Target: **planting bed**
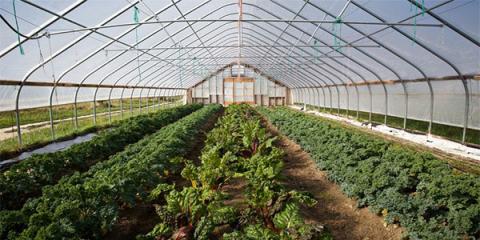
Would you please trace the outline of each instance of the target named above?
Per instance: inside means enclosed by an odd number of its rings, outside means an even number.
[[[64,177],[55,185],[43,188],[41,197],[31,199],[19,210],[8,210],[0,212],[0,237],[13,239],[17,238],[26,239],[88,239],[101,238],[111,227],[116,221],[120,209],[135,206],[136,202],[144,199],[149,188],[162,181],[179,168],[179,160],[191,147],[190,143],[198,136],[200,127],[216,112],[220,110],[219,105],[205,107],[178,121],[165,127],[153,134],[144,138],[137,143],[128,146],[125,150],[114,155],[107,161],[96,164],[86,172]]]
[[[150,194],[149,198],[159,216],[159,222],[149,233],[137,236],[137,239],[329,239],[330,236],[320,224],[307,224],[300,212],[300,206],[311,207],[318,203],[309,193],[286,189],[280,180],[283,167],[283,151],[273,145],[276,138],[270,136],[260,122],[260,116],[251,108],[245,105],[231,105],[214,129],[208,134],[205,147],[202,151],[199,165],[187,160],[180,175],[190,183],[185,186],[164,183],[157,186]]]
[[[92,165],[99,161],[104,160],[116,152],[120,151],[127,145],[141,139],[145,134],[149,134],[162,127],[194,111],[201,107],[198,105],[189,105],[176,108],[164,110],[148,115],[144,115],[128,119],[121,122],[115,127],[101,133],[90,141],[75,145],[66,150],[53,153],[35,155],[15,165],[0,174],[0,210],[5,209],[13,209],[21,207],[25,200],[39,194],[42,187],[54,183],[63,176],[69,175],[75,171],[85,171]]]
[[[326,171],[330,180],[337,183],[347,195],[356,199],[359,207],[368,207],[371,211],[384,216],[387,223],[398,223],[407,229],[406,236],[415,239],[464,239],[480,237],[480,178],[476,175],[456,171],[443,162],[429,154],[417,152],[353,129],[347,129],[336,123],[284,108],[270,109],[263,108],[259,110],[283,133],[296,142],[314,158],[319,168]]]
[[[478,176],[457,171],[431,155],[418,152],[336,123],[286,108],[254,108],[247,105],[232,105],[224,109],[219,105],[188,105],[125,120],[111,130],[103,132],[91,141],[76,145],[62,152],[32,156],[2,174],[0,225],[0,239],[223,239],[227,240],[254,239],[288,240],[341,239],[459,239],[478,238],[480,230],[480,182]]]

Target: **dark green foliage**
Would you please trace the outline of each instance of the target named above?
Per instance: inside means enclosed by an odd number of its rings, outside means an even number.
[[[0,235],[3,239],[7,234],[12,238],[27,239],[100,239],[111,227],[116,221],[119,213],[119,209],[135,205],[137,201],[147,198],[150,189],[164,181],[166,172],[178,169],[178,157],[182,157],[193,147],[190,143],[199,135],[202,124],[222,107],[218,105],[211,105],[203,108],[188,116],[183,118],[134,144],[128,146],[126,150],[113,156],[107,161],[101,162],[84,173],[78,173],[62,178],[57,185],[45,187],[41,196],[27,202],[21,210],[17,212],[29,217],[27,222],[23,223],[27,228],[17,228],[3,229]],[[11,213],[16,211],[7,211],[1,214]]]
[[[385,216],[386,221],[390,223],[398,222],[408,230],[408,236],[413,239],[459,239],[471,237],[480,238],[480,178],[475,175],[464,173],[459,173],[451,169],[448,165],[429,154],[418,152],[398,146],[375,137],[352,129],[346,129],[337,124],[285,108],[270,109],[260,108],[259,110],[268,117],[271,122],[278,127],[280,131],[298,143],[316,160],[319,167],[327,171],[331,180],[339,184],[346,194],[357,199],[360,207],[367,206],[374,211]]]
[[[138,237],[138,239],[283,239],[316,239],[320,236],[314,227],[305,223],[299,212],[300,204],[311,206],[317,202],[307,194],[294,191],[287,191],[279,182],[279,178],[283,165],[282,158],[283,154],[281,150],[272,145],[276,138],[270,136],[260,124],[260,117],[248,105],[233,105],[227,108],[225,116],[221,118],[214,129],[208,134],[205,146],[200,157],[201,163],[198,167],[191,162],[187,162],[182,172],[182,176],[191,182],[192,187],[184,187],[180,190],[176,190],[173,185],[163,184],[159,185],[151,193],[150,199],[165,204],[156,206],[161,221],[150,233]],[[222,191],[221,185],[228,184],[234,178],[247,182],[244,193],[245,208],[226,206],[224,200],[228,197],[227,193]]]
[[[106,160],[111,155],[122,150],[127,145],[136,142],[146,135],[154,132],[160,128],[200,108],[200,105],[188,105],[164,110],[158,112],[134,117],[121,121],[115,126],[107,130],[100,133],[91,140],[80,144],[76,144],[65,150],[52,153],[35,155],[14,165],[9,169],[4,172],[0,173],[0,209],[19,209],[27,199],[33,197],[38,196],[41,192],[43,186],[56,183],[61,177],[69,175],[76,171],[85,171],[92,165],[102,160]]]

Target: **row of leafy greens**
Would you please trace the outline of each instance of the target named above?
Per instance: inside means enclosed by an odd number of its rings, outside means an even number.
[[[161,183],[151,192],[149,197],[154,205],[160,221],[151,232],[136,237],[140,240],[155,239],[224,239],[228,240],[253,239],[319,239],[321,234],[316,227],[305,223],[299,211],[301,204],[312,206],[317,202],[306,193],[286,190],[279,180],[283,164],[282,160],[283,152],[273,145],[276,138],[270,136],[261,124],[260,117],[249,105],[231,105],[226,110],[225,114],[217,123],[215,128],[209,133],[200,158],[201,163],[197,166],[192,161],[186,161],[186,165],[180,175],[191,184],[183,187],[179,187],[172,184]],[[232,205],[225,202],[232,197],[224,188],[233,181],[243,181],[245,185],[243,192],[243,204]]]
[[[158,184],[165,181],[171,174],[180,169],[178,159],[186,154],[193,148],[192,142],[201,134],[202,125],[217,112],[222,108],[218,105],[211,105],[203,108],[171,124],[133,144],[129,145],[125,150],[112,156],[109,160],[97,163],[84,173],[77,172],[70,176],[64,177],[55,185],[45,187],[41,196],[30,200],[20,210],[0,211],[0,238],[5,239],[101,239],[111,228],[118,218],[120,209],[132,207],[147,197],[149,192]]]
[[[384,216],[387,223],[399,223],[408,230],[408,237],[412,239],[480,239],[480,178],[476,175],[458,172],[430,154],[416,151],[400,146],[352,128],[346,128],[336,123],[289,109],[285,108],[277,108],[273,109],[259,108],[260,112],[267,116],[270,121],[279,128],[281,132],[302,146],[316,161],[319,167],[327,171],[330,179],[339,184],[346,194],[357,199],[359,207],[368,207],[373,211]]]
[[[63,176],[69,175],[76,171],[82,172],[88,170],[89,167],[100,161],[105,160],[113,154],[122,150],[129,144],[136,142],[145,136],[187,115],[200,108],[200,105],[188,105],[184,106],[162,110],[149,114],[137,116],[124,120],[118,122],[110,129],[101,132],[89,141],[73,145],[66,150],[50,153],[34,155],[11,167],[10,169],[0,173],[0,210],[10,209],[18,209],[22,207],[26,200],[39,195],[43,186],[54,184]]]

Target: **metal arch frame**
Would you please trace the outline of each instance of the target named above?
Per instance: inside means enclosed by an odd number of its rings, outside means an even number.
[[[87,60],[92,56],[96,54],[98,52],[92,52],[85,58],[79,61],[69,68],[60,74],[59,78],[55,81],[55,83],[50,92],[49,105],[49,109],[50,125],[51,129],[52,139],[55,140],[55,132],[53,116],[53,107],[52,105],[53,95],[58,83],[62,80],[64,76],[74,69],[74,68]],[[138,3],[134,3],[134,4],[127,5],[127,6],[121,9],[106,19],[101,21],[100,26],[104,25],[113,20],[118,16],[122,14],[131,8],[131,7],[136,5]],[[75,116],[75,122],[78,129],[78,121]],[[94,118],[96,117],[96,113],[94,113]],[[116,41],[111,41],[110,44],[114,42]],[[93,34],[94,31],[89,32]],[[62,19],[66,19],[64,18],[62,17]]]
[[[326,69],[319,65],[315,65],[321,68],[322,70],[335,77],[343,84],[345,84],[342,79],[335,74]],[[338,88],[334,82],[330,78],[326,76],[322,73],[318,72],[318,69],[311,67],[310,68],[326,78],[332,82],[332,85],[334,85],[338,93]],[[348,80],[348,76],[347,76],[337,69],[322,60],[322,62],[341,74],[342,75],[344,75]],[[266,32],[270,33],[273,37],[275,34],[254,23],[252,23],[252,24]],[[311,53],[300,48],[295,49],[303,52],[308,53],[308,55],[312,56],[312,54]],[[268,39],[266,36],[252,29],[249,29],[252,31],[262,36],[267,39]],[[277,64],[281,60],[274,59],[271,64]],[[285,39],[280,37],[279,39],[291,44],[292,43]],[[275,17],[278,17],[263,9],[259,8],[260,9],[264,11],[268,14],[270,14]],[[266,23],[275,28],[279,29],[271,23]],[[287,33],[290,37],[294,37],[291,34]],[[325,81],[321,80],[325,85],[327,85]],[[312,63],[314,63],[314,61],[310,60],[308,60]],[[314,74],[314,77],[318,77],[318,76]],[[273,48],[278,49],[278,46]],[[287,59],[286,60],[290,62],[292,62]],[[257,16],[253,15],[251,15],[255,17]],[[268,50],[265,52],[269,52]],[[313,82],[317,83],[316,81]]]
[[[467,81],[464,76],[454,64],[449,61],[444,57],[437,52],[427,46],[423,43],[413,38],[397,27],[393,26],[391,27],[397,32],[411,40],[416,42],[421,47],[429,52],[440,60],[444,62],[448,65],[457,73],[461,80],[464,88],[465,94],[465,103],[464,124],[462,138],[462,143],[465,143],[466,131],[468,126],[469,104],[469,92],[468,85]],[[352,4],[356,6],[366,12],[370,15],[383,22],[385,22],[385,20],[371,11],[365,8],[359,4],[352,0]],[[418,9],[418,5],[414,5],[417,7]],[[432,110],[432,116],[433,114],[433,109]],[[431,129],[428,130],[431,131]],[[432,106],[433,107],[433,103]]]
[[[31,33],[25,34],[30,37],[31,37],[36,35],[45,29],[49,26],[54,23],[60,19],[64,16],[71,12],[81,5],[87,1],[85,0],[79,0],[74,3],[68,6],[62,11],[58,14],[60,16],[54,17],[48,20],[39,27],[36,29],[31,31]],[[16,41],[12,44],[5,50],[0,53],[0,58],[1,58],[22,44],[29,40],[30,39],[22,38],[21,39],[20,41]],[[25,0],[21,1],[25,2]]]
[[[466,84],[466,80],[465,78],[456,67],[456,66],[452,64],[446,59],[445,59],[439,54],[435,52],[432,52],[429,50],[432,54],[438,58],[439,58],[444,61],[454,69],[459,75],[459,76],[462,80],[462,82],[464,86],[466,98],[465,103],[466,107],[465,114],[465,120],[463,136],[463,142],[465,138],[466,127],[467,128],[468,126],[468,116],[469,110],[468,112],[469,98],[469,92],[468,87]],[[16,112],[18,113],[18,98],[20,94],[20,90],[19,90],[17,96]],[[404,34],[402,31],[398,30],[394,27],[394,29],[403,34]],[[386,110],[385,115],[388,115],[388,112]],[[388,102],[385,102],[386,106],[388,106]],[[386,97],[389,94],[385,93]],[[17,124],[17,129],[21,129],[19,128]],[[18,121],[19,123],[19,117],[18,119],[17,123]],[[23,81],[22,82],[26,81],[26,79]],[[20,88],[23,86],[23,83]],[[401,80],[403,79],[398,78]],[[21,134],[18,135],[21,136]],[[407,106],[408,108],[408,103]]]
[[[105,34],[91,30],[83,35],[68,43],[59,50],[52,55],[45,59],[43,63],[39,64],[28,71],[24,77],[20,86],[17,92],[16,102],[15,106],[17,127],[17,133],[20,147],[22,145],[22,141],[20,124],[19,105],[19,98],[25,82],[32,74],[42,66],[49,62],[69,49],[77,44],[90,35],[94,32],[112,40],[127,46],[132,47],[132,46],[117,39],[109,36]],[[66,16],[59,15],[45,8],[30,2],[23,0],[24,2],[48,13],[64,20],[80,26],[84,26],[77,22],[65,17]],[[117,17],[114,15],[111,19],[106,21],[107,23]],[[125,11],[132,6],[133,6],[137,3],[125,8]],[[77,97],[78,89],[76,93],[75,98]],[[54,134],[52,131],[52,136],[54,139]],[[75,119],[77,116],[75,113]],[[76,107],[76,104],[73,105]],[[78,122],[75,123],[78,125]]]
[[[90,75],[99,70],[125,53],[129,50],[127,49],[121,53],[116,56],[112,59],[106,62],[93,71],[82,80],[83,83]],[[109,73],[102,79],[100,83],[102,83],[110,76],[120,69],[128,65],[136,59],[134,56],[133,58]],[[145,37],[136,43],[137,46],[140,43],[153,36],[159,32],[165,29],[172,24],[168,24],[160,28],[149,34]],[[155,17],[159,14],[172,6],[173,4],[159,11],[155,12],[155,15],[151,16],[143,21],[146,21]],[[114,84],[115,85],[124,77],[133,71],[138,69],[133,68],[130,72],[126,73],[123,77],[118,79]],[[138,25],[124,32],[123,36],[127,34],[131,31],[139,26]],[[210,1],[209,0],[194,8],[194,10],[202,6]],[[148,54],[157,59],[159,54],[155,55]],[[156,45],[154,47],[162,43],[168,39],[164,39],[164,40],[160,42]],[[96,92],[94,98],[94,107],[95,105]],[[149,50],[142,52],[141,56],[148,51]],[[122,100],[124,91],[122,91],[121,98]],[[98,50],[101,51],[106,47],[103,47]],[[177,33],[182,31],[184,29],[177,31]],[[132,100],[130,97],[130,106]],[[128,84],[131,82],[129,80]],[[169,64],[176,65],[171,63]],[[132,93],[133,96],[133,90]],[[143,65],[146,63],[142,64]],[[138,87],[138,82],[137,85]]]
[[[145,39],[146,39],[152,36],[158,32],[162,30],[167,29],[165,28],[171,24],[167,24],[167,26],[162,26],[162,28],[149,35],[148,37],[144,38]],[[154,45],[156,46],[162,43],[168,39],[165,39],[156,44]],[[202,6],[208,2],[210,1],[208,1],[194,8],[195,9],[200,8],[198,7]],[[178,33],[183,31],[186,27],[182,29],[173,34],[174,35],[178,34]],[[129,62],[128,63],[123,65],[122,67],[125,66],[127,66]],[[123,76],[125,76],[133,71],[133,70],[128,73]],[[157,56],[164,52],[164,51],[156,55]],[[102,80],[102,82],[108,77],[108,76]],[[116,84],[120,79],[119,79],[114,83]],[[132,60],[130,61],[132,61],[136,58],[132,58]],[[102,66],[102,67],[108,63],[108,62],[103,65]],[[210,13],[205,16],[212,14]],[[129,50],[125,50],[124,53],[127,51]],[[119,70],[117,69],[122,68],[120,67],[116,69]],[[170,38],[171,38],[170,34],[169,37]],[[112,75],[114,71],[112,71]],[[174,52],[172,55],[175,54]],[[187,37],[183,38],[186,39],[186,38]],[[191,12],[187,13],[188,14]],[[112,61],[114,60],[113,58]],[[143,63],[142,65],[144,65]],[[123,97],[123,94],[122,95]]]
[[[313,65],[308,68],[322,75],[326,78],[329,79],[324,73],[318,71],[320,70],[312,66],[319,67],[323,70],[327,72],[328,74],[333,76],[337,78],[340,82],[344,82],[339,77],[325,69],[322,66],[318,65]],[[256,30],[249,28],[245,27],[245,29],[247,29],[255,33],[260,35],[264,38],[268,40],[269,38],[265,35],[256,31]],[[294,63],[288,59],[276,60],[278,59],[273,58],[273,60],[276,64],[281,63],[285,63],[285,61],[289,62]],[[256,26],[265,31],[273,36],[275,36],[275,34],[255,24],[255,26]],[[286,53],[283,48],[276,47],[272,47],[276,50],[281,52],[282,53]],[[249,36],[247,35],[254,37],[248,33],[243,34]],[[288,41],[282,38],[280,38],[284,41]],[[297,59],[293,58],[295,61],[299,61]],[[337,69],[333,68],[335,71],[339,71]],[[319,83],[315,81],[314,81],[313,83]],[[257,62],[261,62],[258,59]],[[313,82],[309,82],[310,85]],[[333,81],[332,84],[336,84]],[[300,51],[307,52],[303,50],[302,50]],[[309,55],[313,57],[310,53]],[[304,72],[300,72],[300,74],[302,73]],[[331,78],[330,81],[332,81]],[[324,84],[326,84],[325,81]],[[256,61],[251,61],[254,62]],[[302,63],[301,61],[300,64]]]
[[[411,62],[407,59],[402,56],[399,55],[395,52],[393,52],[383,44],[382,44],[384,48],[385,48],[390,51],[390,53],[396,55],[406,62],[407,64],[411,66],[419,72],[425,79],[427,83],[429,88],[431,109],[430,113],[429,128],[428,132],[430,135],[430,131],[433,118],[433,90],[430,81],[427,77],[425,73],[416,65]],[[349,42],[349,44],[352,44],[359,41],[374,35],[389,28],[389,26],[387,26],[367,35],[363,34],[361,35],[363,36],[355,40]],[[408,94],[407,96],[405,110],[404,124],[404,128],[406,128],[406,121],[408,113]],[[430,11],[434,9],[444,5],[450,2],[451,1],[447,1],[439,4],[428,9],[425,11]],[[404,22],[415,17],[420,15],[422,13],[419,13],[414,15],[400,21],[398,22]],[[406,94],[408,93],[405,85],[405,81],[402,81],[403,83],[404,90]],[[357,95],[357,101],[359,104],[359,99]],[[358,117],[358,111],[357,113],[357,119]]]
[[[199,41],[200,41],[201,45],[205,47],[205,45],[201,39],[198,35],[197,32],[192,26],[190,22],[187,22],[187,24]],[[186,19],[184,14],[177,5],[174,0],[171,0],[174,6],[180,14],[183,19]],[[207,48],[206,47],[208,53],[213,57],[214,57],[211,53],[209,49]]]
[[[331,66],[327,63],[323,61],[322,62],[327,64],[328,65],[336,71],[338,71],[348,79],[350,78],[344,74],[337,69]],[[339,92],[337,87],[335,83],[331,84],[336,87],[335,88],[337,89],[337,92]],[[344,83],[337,75],[337,79],[338,77],[340,81],[344,84]],[[331,75],[332,73],[327,70],[327,73],[328,71]],[[337,94],[338,98],[340,97],[339,93],[338,96]],[[331,91],[329,87],[328,89],[330,91]],[[307,51],[301,50],[305,52]],[[348,95],[348,91],[347,89],[347,93]],[[355,71],[351,71],[354,72],[355,74]],[[308,51],[307,53],[309,53],[311,55]],[[340,100],[338,99],[337,99],[338,101]],[[338,63],[337,60],[336,62]],[[335,75],[334,73],[333,75]]]
[[[266,82],[271,82],[275,84],[276,85],[280,85],[285,88],[285,85],[277,80],[269,76],[262,72],[259,72],[259,70],[247,64],[241,63],[239,64],[246,68],[244,69],[249,69],[251,70],[253,75],[259,76],[263,78]],[[201,81],[200,82],[196,82],[195,85],[190,87],[189,89],[194,89],[201,84],[203,84],[206,82],[208,82],[215,77],[218,77],[219,74],[216,74],[209,76]],[[224,66],[230,69],[232,69],[234,65],[238,65],[238,62],[233,62]],[[216,86],[216,91],[218,90],[218,86]],[[225,71],[222,71],[222,76],[224,75],[223,72]],[[193,96],[194,99],[197,96]],[[260,88],[260,93],[262,92]],[[192,93],[195,94],[195,91]],[[268,84],[267,87],[268,89]]]
[[[285,40],[286,39],[282,39],[282,36],[291,25],[292,24],[287,24],[275,40],[268,48],[262,56],[263,57],[259,60],[262,61],[265,56],[267,56],[274,44],[275,45],[281,38],[284,42]],[[306,0],[305,2],[300,8],[294,15],[292,19],[292,20],[296,18],[308,4],[309,0]],[[276,95],[276,85],[274,85],[274,90],[275,92],[274,97],[275,101],[274,104],[276,107],[277,102]],[[292,47],[287,55],[291,55],[289,54],[293,52],[293,47]],[[342,82],[344,81],[340,80],[342,79],[337,76],[338,79]],[[299,41],[301,37],[299,38],[297,38],[297,42]],[[325,69],[325,71],[326,71],[331,74],[329,71]],[[272,64],[276,64],[274,63],[272,62]],[[337,74],[333,74],[334,76]],[[337,90],[338,92],[338,88],[336,88]],[[297,43],[293,44],[296,45],[296,44]]]
[[[345,24],[355,31],[365,37],[379,45],[390,53],[397,57],[418,71],[426,78],[425,74],[420,68],[404,57],[395,51],[379,41],[372,38],[371,35],[366,34],[355,27],[349,24]],[[388,68],[391,72],[395,74],[400,81],[404,92],[405,109],[403,123],[403,127],[405,130],[408,116],[408,91],[406,87],[405,82],[399,75],[399,74],[394,71],[389,66]],[[313,4],[311,4],[321,11],[330,16],[335,17],[334,15],[329,13],[325,10]],[[387,123],[387,119],[388,111],[387,113],[388,105],[387,101],[385,104],[387,108],[385,112],[385,124]],[[379,32],[385,30],[386,28],[377,31]],[[386,89],[385,85],[382,83],[383,87]],[[350,1],[347,3],[351,3],[354,1]],[[369,116],[370,120],[371,122],[371,116]],[[357,103],[359,100],[357,97]],[[358,110],[357,112],[357,118],[358,116]],[[358,96],[358,90],[357,93]]]
[[[399,79],[401,79],[399,75],[392,68],[387,65],[382,61],[360,49],[354,46],[353,48],[374,61],[382,66],[394,74]],[[386,124],[388,112],[388,91],[381,77],[374,71],[370,71],[381,83],[384,90],[385,98],[385,114],[384,123]],[[373,100],[371,92],[370,84],[368,82],[367,85],[370,95],[370,103],[369,122],[371,122],[371,117],[373,105]],[[346,42],[341,36],[337,36],[337,34],[331,33],[328,29],[322,28],[319,24],[319,29],[337,38],[341,41]],[[336,17],[336,16],[320,8],[316,7],[316,5],[312,3],[308,2],[309,5],[315,7],[324,13],[332,17]],[[285,9],[286,10],[291,12],[292,11],[274,0],[270,0],[275,4]],[[347,55],[343,53],[338,51],[336,51],[344,56]],[[298,16],[303,19],[308,19],[300,15]],[[357,29],[349,26],[355,30]],[[365,34],[360,32],[363,36]],[[352,59],[350,56],[349,58],[351,61]],[[303,28],[301,31],[303,32]]]
[[[347,56],[346,57],[350,59],[350,60],[366,70],[379,78],[379,76],[372,70],[361,64],[357,61]],[[256,7],[267,13],[277,18],[279,18],[279,17],[268,11],[264,9],[258,7],[254,5],[250,5],[253,7]],[[298,26],[292,25],[294,28],[304,33],[306,33],[303,29],[296,27]],[[369,84],[366,81],[360,74],[356,73],[356,75],[359,75],[367,84],[370,90]],[[315,39],[325,44],[326,46],[326,43],[314,37],[314,39]],[[327,31],[322,28],[322,30],[326,31],[328,33],[334,35],[328,31]],[[354,73],[356,72],[351,69],[348,69]],[[338,64],[340,63],[338,61],[334,61]],[[290,11],[293,13],[295,13],[288,9],[285,9]],[[317,51],[319,50],[317,49],[313,48]],[[331,84],[336,87],[335,84]],[[370,92],[370,97],[371,95],[371,91],[368,92]],[[334,69],[337,69],[333,67],[331,67]],[[322,53],[324,52],[318,51]],[[329,90],[330,92],[330,88],[328,88]],[[337,88],[337,92],[339,92],[338,90]],[[334,58],[329,58],[332,59]],[[339,93],[338,96],[339,98]]]
[[[425,9],[425,13],[436,19],[436,20],[440,22],[463,37],[464,38],[476,45],[480,47],[480,42],[460,29],[451,24],[438,15],[434,13],[430,10],[429,9]],[[418,8],[422,9],[422,6],[415,0],[408,0],[409,2],[413,4]]]
[[[86,60],[87,60],[106,47],[117,40],[115,40],[124,36],[139,26],[136,26],[126,31],[119,36],[108,44],[105,45],[94,52],[88,56],[83,60],[77,64],[73,66],[65,72],[65,74],[72,70]],[[142,42],[160,31],[165,29],[165,27],[163,27],[138,42]],[[103,66],[121,56],[124,53],[120,53],[122,54],[119,54],[109,61],[102,65]],[[172,6],[169,6],[157,12],[155,16],[159,14],[167,9]],[[206,1],[193,9],[192,11],[200,7],[209,2],[210,1]],[[95,115],[96,117],[95,110],[95,103],[94,106],[94,123],[95,121]],[[143,21],[146,21],[154,17],[152,16]],[[95,99],[98,88],[97,88],[94,97]],[[147,52],[148,51],[144,51],[143,50],[142,55]],[[83,83],[88,76],[81,82]],[[80,89],[77,89],[77,93],[78,91]],[[76,98],[75,96],[75,100],[76,102]],[[169,23],[167,26],[170,25]],[[139,43],[135,44],[136,45]],[[124,51],[125,52],[128,50]],[[63,74],[62,77],[64,76]]]
[[[394,51],[380,42],[370,37],[370,36],[374,34],[367,35],[362,32],[357,30],[355,27],[349,26],[350,27],[354,30],[358,32],[363,36],[361,39],[365,38],[369,38],[371,40],[375,42],[388,51],[398,57],[409,65],[413,67],[418,71],[426,78],[426,77],[422,70],[418,68],[415,64],[412,63],[404,57]],[[404,90],[405,96],[405,105],[404,128],[406,127],[406,121],[408,113],[408,92],[405,85],[404,80],[403,80],[399,77],[398,77],[401,81],[402,86]],[[328,14],[333,17],[335,17],[333,15],[328,13],[324,10],[320,8],[318,9]],[[375,32],[375,34],[386,29],[387,27],[382,29]],[[350,42],[350,44],[356,41],[358,40]],[[432,91],[431,94],[432,96]]]
[[[108,61],[107,61],[88,74],[81,80],[82,84],[88,77],[119,57],[129,51],[126,48],[124,51]],[[134,56],[133,58],[109,73],[101,80],[100,85],[104,81],[110,76],[120,69],[128,65],[136,59]],[[165,29],[172,24],[168,24],[160,28],[149,34],[145,37],[137,42],[135,45],[137,45],[142,42],[158,33],[159,32]],[[155,15],[149,17],[144,20],[144,22],[155,17],[159,14],[171,7],[173,4],[154,13]],[[137,25],[128,30],[121,34],[119,38],[127,34],[135,29],[141,25]],[[211,1],[208,0],[193,8],[188,14],[194,10],[204,5]],[[115,85],[124,77],[136,69],[134,68],[129,72],[122,77],[117,80],[114,84]],[[98,87],[95,92],[93,103],[95,109],[95,100]],[[98,48],[98,52],[106,48],[108,45]],[[153,46],[155,47],[167,40],[165,39]],[[153,55],[149,54],[153,58],[157,58],[161,54]],[[122,91],[121,98],[122,100],[121,105],[123,105],[123,97],[124,91]],[[148,52],[149,50],[145,51],[142,51],[142,55]],[[183,29],[178,31],[173,35],[175,35],[179,32],[183,31]],[[130,98],[130,106],[132,100]],[[128,84],[131,82],[129,80]],[[171,63],[169,64],[176,65]],[[165,62],[169,63],[168,61]],[[144,65],[145,63],[141,64]],[[110,96],[109,101],[110,103]],[[132,93],[133,96],[133,90]],[[75,99],[76,102],[76,96]]]

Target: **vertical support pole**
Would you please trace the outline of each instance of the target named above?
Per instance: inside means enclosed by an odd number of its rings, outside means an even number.
[[[335,87],[337,91],[337,114],[340,115],[340,92],[338,86],[335,86]]]
[[[109,124],[113,123],[112,122],[111,106],[111,100],[109,95],[108,104],[108,112]]]
[[[466,136],[468,125],[469,110],[470,102],[470,92],[468,88],[468,82],[464,79],[462,79],[462,83],[464,88],[465,94],[465,101],[464,120],[464,124],[462,136],[462,144],[465,144],[466,142]]]
[[[142,112],[142,94],[144,89],[142,87],[140,90],[139,100],[139,104],[138,109],[139,107],[138,111],[139,109],[139,114],[143,113]]]
[[[385,108],[384,121],[384,125],[387,125],[388,108],[388,99],[389,101],[387,88],[384,84],[383,87],[385,91],[384,94],[385,92]]]
[[[333,108],[333,96],[332,92],[331,87],[328,87],[330,95],[329,93],[330,112],[329,110],[330,114],[332,114]]]
[[[122,88],[122,91],[120,99],[120,105],[121,119],[124,119],[123,104],[123,97],[125,88]]]
[[[149,88],[147,92],[146,101],[146,110],[148,114],[150,112],[149,103],[150,94],[151,88]]]
[[[23,85],[22,83],[17,91],[15,105],[15,114],[17,130],[17,134],[19,146],[19,148],[22,148],[23,146],[21,131],[20,113],[19,110],[19,100],[21,91],[23,87]]]
[[[278,83],[274,82],[274,106],[277,106],[277,84]]]
[[[367,82],[368,93],[369,91],[370,103],[369,101],[370,106],[369,113],[369,117],[368,122],[371,123],[372,121],[373,104],[373,98],[371,88],[369,84]]]
[[[78,93],[80,89],[80,87],[77,87],[76,90],[74,100],[74,124],[77,131],[78,131],[79,127],[78,120],[78,110],[77,106],[78,98]]]
[[[157,109],[158,107],[157,103],[156,105],[157,93],[158,89],[156,88],[154,92],[153,101],[152,108],[153,106],[153,111],[156,112],[154,111],[159,110]]]
[[[98,89],[98,86],[95,90],[94,94],[93,103],[93,122],[95,127],[97,123],[97,117],[96,113],[97,115],[96,106],[96,99],[99,87]]]
[[[307,96],[306,89],[304,88],[302,89],[301,90],[303,95],[303,99],[304,111],[308,110],[307,109],[306,105],[307,99],[306,101]]]
[[[317,109],[319,113],[320,111],[320,106],[321,108],[320,103],[320,95],[319,88],[315,88],[317,93]]]
[[[164,89],[160,89],[160,91],[158,91],[158,100],[157,98],[158,105],[158,109],[162,109],[163,108],[162,101],[162,90]]]
[[[53,109],[52,100],[54,91],[56,86],[54,86],[50,94],[49,107],[49,112],[50,128],[52,141],[55,141],[56,137],[55,136],[54,122],[53,113]]]
[[[133,102],[132,104],[133,98],[132,100],[135,89],[132,89],[132,92],[131,92],[129,104],[130,104],[130,116],[134,115],[133,114]]]
[[[112,113],[111,108],[112,104],[111,97],[113,90],[113,88],[110,88],[108,100],[109,106],[109,124],[113,123],[112,122]]]
[[[357,97],[356,95],[357,100],[356,113],[356,117],[357,121],[359,119],[359,115],[360,107],[359,108],[360,100],[360,94],[358,90],[358,88],[355,84],[356,88],[356,93]]]
[[[203,105],[204,103],[204,83],[206,82],[202,82],[201,84],[200,82],[201,97],[200,98],[202,102]]]

